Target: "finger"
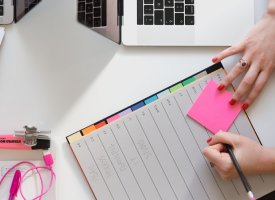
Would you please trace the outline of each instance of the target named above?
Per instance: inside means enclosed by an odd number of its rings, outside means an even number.
[[[220,152],[224,152],[225,148],[223,144],[215,144],[208,147],[215,150],[216,150]]]
[[[226,75],[221,84],[222,84],[226,87],[232,83],[240,74],[247,70],[247,67],[241,67],[241,65],[239,61],[238,63],[236,63],[232,70]],[[246,60],[251,60],[248,58],[243,58]]]
[[[253,102],[256,98],[261,92],[267,82],[270,75],[270,73],[263,71],[258,75],[258,77],[254,85],[254,87],[249,94],[246,100],[245,101],[246,106],[245,106],[246,108],[253,103]]]
[[[239,43],[239,44],[232,46],[224,50],[215,56],[212,60],[214,62],[219,62],[225,58],[235,54],[237,54],[244,50],[245,46],[244,43]]]
[[[204,149],[203,152],[204,156],[208,159],[208,161],[212,163],[216,166],[216,165],[220,166],[218,165],[222,164],[222,156],[220,152],[215,149],[213,149],[209,147],[208,147]]]
[[[244,78],[243,79],[235,92],[232,97],[234,99],[237,101],[241,100],[241,98],[248,94],[251,89],[255,83],[260,72],[260,67],[259,69],[258,65],[252,65],[249,69]]]
[[[233,146],[237,143],[239,139],[239,135],[234,134],[227,132],[223,132],[221,131],[217,133],[212,137],[212,139],[209,143],[209,145],[222,144],[228,144]]]

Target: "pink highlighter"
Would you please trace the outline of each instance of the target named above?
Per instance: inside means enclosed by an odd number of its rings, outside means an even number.
[[[46,150],[50,148],[50,139],[45,137],[41,138],[38,137],[37,142],[36,144],[32,146],[28,145],[25,144],[25,139],[22,137],[17,137],[14,135],[8,134],[10,135],[0,135],[0,149],[5,149],[30,150],[37,150],[39,149]]]

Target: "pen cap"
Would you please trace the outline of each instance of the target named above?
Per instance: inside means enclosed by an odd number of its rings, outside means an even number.
[[[12,195],[16,195],[18,191],[20,184],[21,178],[21,174],[20,170],[16,170],[14,175],[10,190],[10,194]]]

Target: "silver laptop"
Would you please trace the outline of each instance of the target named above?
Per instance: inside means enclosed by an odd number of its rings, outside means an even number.
[[[27,13],[42,0],[0,0],[0,24],[9,24],[13,22],[17,22]]]
[[[241,40],[254,24],[254,0],[78,0],[78,21],[97,32],[114,41],[125,45],[160,46],[224,46],[231,45]]]

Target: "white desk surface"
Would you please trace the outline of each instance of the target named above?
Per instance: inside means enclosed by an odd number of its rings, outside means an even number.
[[[55,167],[57,175],[57,199],[82,199],[92,199],[92,195],[66,141],[66,136],[125,107],[186,77],[212,64],[210,58],[226,47],[130,47],[120,46],[102,37],[76,22],[76,0],[45,0],[18,23],[6,26],[6,35],[0,49],[0,133],[10,133],[15,129],[19,129],[26,124],[34,125],[42,129],[52,130],[52,136],[56,154],[56,160]],[[249,109],[249,115],[254,126],[265,146],[275,146],[275,136],[273,127],[275,108],[275,97],[274,93],[275,85],[275,73],[263,92]],[[257,19],[263,14],[265,4],[262,0],[256,0]],[[230,68],[238,58],[234,57],[226,60],[225,64],[226,68]]]

